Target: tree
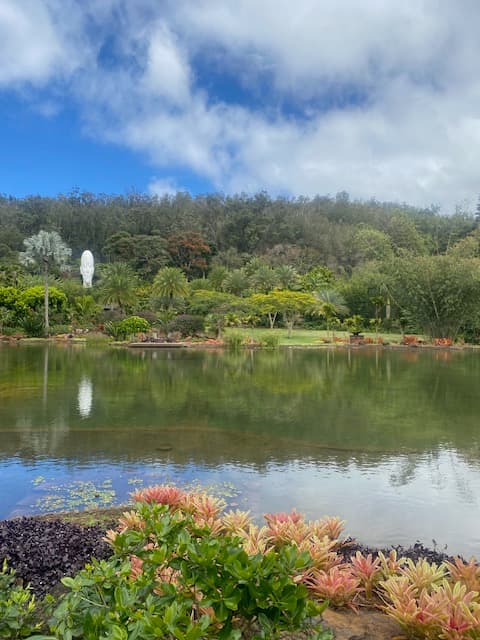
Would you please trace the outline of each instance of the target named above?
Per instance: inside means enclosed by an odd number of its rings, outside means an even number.
[[[253,294],[249,299],[253,309],[260,315],[267,315],[269,321],[270,329],[273,329],[279,312],[277,300],[273,299],[269,294]]]
[[[301,277],[301,287],[304,291],[311,292],[331,287],[335,280],[333,272],[327,266],[316,266]]]
[[[137,294],[136,289],[138,285],[138,280],[136,275],[132,268],[128,263],[122,262],[118,262],[104,265],[102,269],[102,275],[100,285],[100,290],[103,301],[107,304],[112,304],[118,307],[121,311],[125,311],[126,308],[134,306],[137,301]]]
[[[366,262],[374,260],[381,261],[391,259],[393,255],[393,251],[391,238],[385,233],[377,229],[364,225],[360,225],[354,236],[355,248],[359,262]]]
[[[225,277],[222,287],[225,292],[231,293],[238,296],[245,295],[245,292],[248,290],[250,282],[248,277],[244,270],[245,269],[236,269],[229,272]]]
[[[323,289],[315,294],[316,303],[315,313],[325,318],[327,330],[328,332],[332,323],[340,316],[348,314],[348,307],[342,294],[336,290],[332,289]]]
[[[276,290],[264,295],[262,299],[257,301],[263,306],[267,314],[281,313],[288,330],[288,336],[290,339],[295,322],[297,322],[301,316],[314,307],[315,301],[314,296],[308,293],[285,290]],[[272,327],[272,320],[270,320],[271,324]]]
[[[471,331],[472,327],[478,326],[478,321],[480,302],[480,262],[476,259],[461,259],[454,256],[443,255],[439,256],[411,256],[396,260],[394,266],[392,293],[392,298],[412,328],[421,330],[433,338],[455,338],[460,331]]]
[[[173,235],[168,238],[168,250],[170,254],[172,264],[183,270],[190,278],[204,276],[208,269],[212,254],[212,249],[201,234],[196,232],[186,232]]]
[[[267,293],[273,289],[278,285],[278,279],[276,271],[270,267],[265,265],[261,266],[253,272],[250,278],[250,282],[255,292],[262,293]]]
[[[400,255],[405,251],[410,252],[416,255],[420,255],[425,254],[426,250],[425,238],[419,232],[413,220],[404,213],[399,213],[392,216],[388,224],[387,232],[391,239],[395,253]]]
[[[298,289],[299,283],[299,277],[297,272],[295,268],[289,265],[281,265],[275,268],[275,272],[277,277],[278,286],[283,289],[288,289],[293,290]]]
[[[167,308],[171,308],[175,299],[187,297],[188,291],[188,283],[184,274],[179,268],[173,267],[165,267],[160,269],[154,279],[153,286],[153,293],[160,297],[163,303]]]
[[[39,233],[24,240],[25,252],[20,253],[20,259],[23,264],[28,265],[36,265],[41,268],[44,274],[44,326],[45,334],[48,335],[49,331],[49,271],[53,265],[57,265],[61,268],[66,268],[69,259],[71,255],[71,250],[63,241],[58,233],[54,231],[50,232],[42,230]]]
[[[104,251],[112,261],[128,262],[141,276],[151,280],[156,272],[169,262],[170,256],[167,250],[167,241],[158,235],[148,235],[140,234],[132,235],[125,231],[121,231],[109,237],[104,247]]]

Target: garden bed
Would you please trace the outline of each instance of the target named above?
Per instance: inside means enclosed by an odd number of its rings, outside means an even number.
[[[6,559],[10,567],[14,568],[24,584],[30,583],[33,591],[40,597],[49,592],[56,593],[61,586],[60,579],[67,575],[74,575],[93,557],[100,559],[110,557],[112,549],[103,539],[106,529],[114,525],[122,508],[111,509],[59,514],[51,514],[0,521],[0,565]],[[338,640],[367,638],[373,640],[398,637],[402,630],[396,623],[379,611],[371,608],[362,608],[358,613],[348,610],[328,610],[323,614],[324,623],[334,631],[334,637]],[[409,548],[396,547],[399,554],[415,561],[423,557],[432,562],[439,563],[450,558],[443,553],[429,549],[417,542]],[[338,551],[346,560],[358,551],[375,555],[378,550],[366,547],[352,539],[348,539]]]

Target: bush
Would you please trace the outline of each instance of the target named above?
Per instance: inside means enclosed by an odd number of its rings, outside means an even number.
[[[43,337],[45,334],[45,330],[43,316],[40,314],[29,312],[23,317],[19,323],[19,325],[27,337]]]
[[[199,335],[204,331],[205,327],[204,317],[187,314],[183,314],[177,316],[170,321],[167,326],[168,332],[178,332],[182,337]]]
[[[131,316],[124,319],[119,323],[122,331],[123,331],[125,336],[129,336],[134,335],[138,333],[144,333],[150,331],[150,323],[142,317],[136,316]]]
[[[150,329],[150,325],[148,321],[138,316],[131,316],[120,321],[109,321],[105,322],[104,329],[107,334],[116,340],[124,340],[129,336],[144,332],[148,332]]]
[[[44,302],[45,291],[44,287],[39,285],[21,291],[18,297],[18,300],[21,307],[25,307],[36,311],[43,308]],[[51,286],[49,289],[49,309],[52,311],[62,312],[66,309],[67,303],[67,298],[65,294],[56,287]]]
[[[152,326],[156,324],[158,319],[157,320],[157,315],[152,311],[146,310],[142,310],[144,311],[138,311],[136,315],[139,317],[144,319]]]
[[[267,334],[261,337],[260,344],[263,348],[270,349],[277,349],[279,345],[279,336],[278,336],[274,334]]]
[[[105,637],[123,639],[131,638],[179,638],[195,640],[202,638],[228,638],[232,640],[252,637],[273,638],[283,631],[294,631],[306,626],[312,616],[319,614],[325,607],[316,605],[309,597],[307,588],[294,578],[311,564],[308,553],[298,551],[293,545],[285,545],[281,549],[250,555],[243,548],[241,538],[224,532],[214,533],[209,519],[200,519],[199,514],[156,504],[138,504],[137,511],[125,513],[118,531],[109,533],[115,556],[107,561],[94,561],[74,578],[65,578],[62,582],[70,590],[53,615],[52,631],[60,638],[79,637],[89,640]],[[206,496],[197,496],[205,507],[215,504]]]
[[[0,575],[0,638],[5,639],[11,639],[24,638],[31,635],[33,632],[40,631],[43,625],[38,621],[37,616],[38,612],[35,596],[31,591],[29,585],[25,588],[16,584],[16,575],[14,570],[7,569],[7,564],[5,559]]]
[[[104,326],[104,330],[106,334],[112,338],[117,341],[124,340],[126,336],[124,330],[121,325],[121,321],[112,321],[114,320],[105,322]]]

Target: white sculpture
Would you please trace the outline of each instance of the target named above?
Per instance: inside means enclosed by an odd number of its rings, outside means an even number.
[[[83,281],[83,285],[86,289],[92,287],[92,282],[94,271],[94,260],[93,255],[90,250],[85,250],[82,254],[80,264],[80,271]]]

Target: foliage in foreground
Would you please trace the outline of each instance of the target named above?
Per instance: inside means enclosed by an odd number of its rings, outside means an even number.
[[[36,638],[85,639],[176,638],[180,640],[203,638],[274,638],[285,632],[308,631],[310,637],[331,638],[331,633],[320,628],[319,617],[327,605],[356,609],[360,606],[378,607],[400,624],[410,637],[431,640],[464,640],[480,638],[480,568],[474,558],[467,563],[461,559],[437,564],[421,559],[416,562],[398,556],[396,551],[365,555],[358,551],[347,559],[348,542],[341,540],[344,523],[337,518],[326,517],[316,521],[307,521],[297,511],[264,515],[267,524],[260,527],[253,523],[248,512],[236,511],[225,512],[223,501],[201,493],[188,493],[172,486],[154,486],[135,492],[136,508],[123,514],[116,530],[108,530],[106,538],[114,552],[109,560],[94,560],[74,577],[61,580],[68,590],[50,616],[49,627],[52,636],[31,636]],[[29,589],[14,584],[14,575],[4,567],[0,580],[0,638],[22,638],[42,628],[36,602]]]

